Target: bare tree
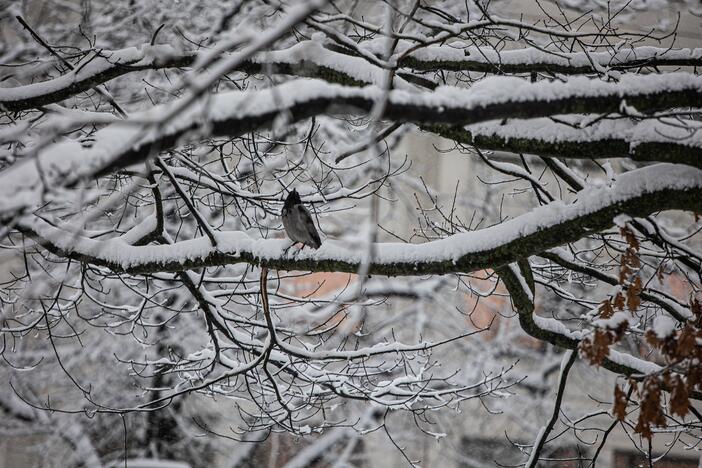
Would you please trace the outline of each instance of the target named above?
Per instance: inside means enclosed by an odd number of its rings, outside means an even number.
[[[385,428],[390,409],[408,412],[420,430],[432,435],[432,414],[473,402],[501,401],[518,391],[553,392],[549,415],[528,443],[518,444],[526,467],[551,458],[547,449],[570,437],[585,449],[570,458],[593,466],[613,427],[620,426],[651,463],[653,434],[672,431],[681,445],[699,445],[702,417],[695,405],[702,395],[702,260],[699,215],[702,211],[701,49],[678,48],[675,25],[662,30],[658,24],[627,25],[649,2],[536,2],[537,18],[528,20],[501,2],[345,1],[188,1],[177,7],[156,2],[82,1],[58,13],[50,1],[10,4],[0,12],[5,41],[0,46],[0,144],[0,238],[16,260],[1,288],[3,379],[14,391],[0,401],[14,428],[41,424],[49,410],[75,421],[87,413],[109,425],[134,423],[133,454],[196,460],[213,449],[187,435],[215,432],[216,416],[194,417],[181,406],[189,394],[210,397],[236,409],[237,420],[223,436],[244,440],[280,431],[300,435],[321,434],[318,444],[289,462],[315,464],[332,445],[348,458],[363,432]],[[576,417],[562,408],[570,369],[579,358],[618,377],[607,407]],[[295,187],[323,233],[320,249],[291,247],[279,218],[284,198]],[[464,155],[489,178],[471,176],[447,196],[412,169],[412,163],[435,165],[446,148]],[[73,433],[53,432],[63,444],[87,446],[76,463],[110,462],[122,456],[113,442],[74,427]],[[510,372],[523,354],[538,362],[545,346],[560,365],[541,390]],[[409,133],[445,138],[432,152],[407,156],[399,149]],[[480,304],[496,309],[482,324],[473,314]],[[415,221],[410,228],[388,221],[402,212]]]

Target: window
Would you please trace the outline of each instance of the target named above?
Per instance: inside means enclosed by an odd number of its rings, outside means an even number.
[[[614,455],[614,468],[625,468],[648,467],[648,462],[645,456],[638,452],[626,451],[616,451]],[[701,466],[699,458],[673,455],[668,455],[653,465],[657,468],[697,468]]]
[[[486,439],[464,438],[462,445],[464,451],[459,457],[459,467],[464,468],[491,468],[502,465],[509,466],[523,464],[527,456],[505,439]],[[552,447],[546,446],[542,453],[542,458],[554,460],[540,463],[536,466],[547,468],[577,468],[581,466],[587,466],[583,462],[579,463],[579,458],[583,458],[587,455],[581,450],[579,455],[577,448],[572,446]]]

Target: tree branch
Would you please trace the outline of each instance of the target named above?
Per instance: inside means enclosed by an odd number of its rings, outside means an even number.
[[[411,68],[422,71],[468,71],[504,74],[538,72],[572,74],[596,73],[590,60],[597,60],[598,66],[616,69],[670,66],[702,66],[702,48],[677,50],[643,47],[630,50],[622,57],[599,53],[590,55],[589,60],[584,53],[551,54],[535,49],[496,52],[492,49],[468,49],[470,59],[460,51],[450,50],[451,56],[442,60],[421,58],[429,55],[423,50],[421,55],[405,57],[400,60],[398,68]],[[178,51],[166,45],[143,44],[120,50],[101,50],[98,57],[91,56],[89,65],[84,67],[79,65],[70,73],[42,82],[17,87],[0,89],[0,109],[16,112],[39,107],[64,100],[124,75],[140,71],[190,67],[197,59],[198,51]],[[279,74],[322,79],[331,83],[354,86],[380,83],[381,68],[358,56],[349,50],[327,47],[313,41],[303,41],[287,49],[272,51],[258,54],[238,66],[237,71],[252,74]],[[400,72],[405,81],[414,82],[423,87],[432,86],[432,82],[418,76]],[[436,47],[436,53],[446,54],[445,47]],[[533,61],[535,53],[542,61]]]
[[[506,124],[491,123],[465,127],[438,125],[422,125],[422,129],[463,144],[472,145],[484,149],[570,159],[616,158],[630,158],[635,161],[646,162],[671,162],[702,168],[702,140],[699,136],[702,129],[695,121],[690,121],[691,128],[687,131],[681,127],[685,122],[676,122],[676,126],[645,121],[638,125],[647,129],[639,129],[634,122],[629,129],[611,129],[617,124],[611,121],[604,121],[598,127],[609,127],[609,131],[597,134],[595,129],[589,127],[578,130],[554,122],[546,118],[525,121],[512,121]],[[666,138],[665,133],[676,133]]]
[[[533,468],[537,466],[540,454],[558,418],[569,372],[577,357],[577,352],[573,350],[569,350],[563,355],[561,366],[561,371],[559,379],[559,383],[554,404],[552,415],[546,426],[543,427],[538,434],[533,446],[529,459],[526,464],[526,468]]]
[[[556,201],[501,224],[477,231],[457,234],[443,239],[422,244],[382,243],[376,245],[376,255],[368,273],[388,275],[420,275],[465,272],[498,267],[570,242],[611,227],[615,217],[621,214],[637,217],[668,209],[696,210],[702,205],[702,171],[678,165],[660,164],[623,174],[612,186],[590,191],[568,206]],[[20,229],[56,255],[107,267],[114,271],[134,274],[173,271],[244,262],[284,270],[357,272],[363,257],[354,247],[330,239],[316,252],[301,252],[293,256],[286,254],[289,241],[273,239],[254,239],[241,232],[214,232],[218,247],[213,247],[207,237],[178,242],[172,246],[129,246],[117,238],[104,241],[77,236],[73,232],[52,226],[40,219],[27,216],[18,224]]]
[[[0,216],[40,202],[43,192],[43,182],[48,181],[51,188],[71,185],[82,179],[103,175],[145,160],[154,149],[164,151],[184,142],[186,136],[197,130],[196,136],[201,139],[204,129],[211,135],[233,137],[271,126],[280,115],[286,115],[290,123],[325,113],[344,112],[354,114],[370,112],[382,91],[375,87],[349,88],[317,81],[301,80],[286,83],[275,88],[255,91],[222,93],[211,97],[205,102],[199,101],[177,113],[178,117],[163,128],[160,120],[180,109],[181,100],[151,109],[148,114],[134,114],[124,122],[110,125],[94,134],[96,144],[91,148],[83,148],[76,142],[62,142],[42,150],[37,158],[42,174],[35,159],[17,164],[0,174],[0,205]],[[702,78],[687,74],[664,76],[654,75],[629,77],[616,84],[576,77],[567,83],[532,83],[516,78],[499,77],[483,80],[480,85],[467,90],[445,87],[433,92],[416,92],[411,94],[398,90],[390,92],[382,117],[398,122],[462,125],[503,118],[529,118],[571,113],[616,113],[624,100],[641,111],[649,111],[669,107],[702,105]]]
[[[535,309],[533,295],[534,290],[525,283],[529,282],[524,276],[523,270],[528,267],[525,262],[521,262],[519,268],[514,264],[499,267],[495,270],[509,292],[513,304],[518,314],[520,326],[529,336],[561,348],[575,351],[579,350],[580,338],[580,332],[570,332],[565,325],[557,320],[540,317],[534,314]],[[659,371],[660,367],[652,363],[619,353],[610,348],[608,356],[603,359],[601,366],[617,374],[629,376],[643,376]],[[702,400],[702,392],[694,391],[689,394],[691,398]]]

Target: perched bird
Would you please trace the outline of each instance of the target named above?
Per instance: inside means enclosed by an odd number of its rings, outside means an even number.
[[[321,245],[321,240],[313,221],[312,217],[307,209],[303,205],[299,195],[294,188],[288,195],[284,203],[281,215],[284,228],[289,238],[296,243],[301,243],[309,246],[317,250]]]

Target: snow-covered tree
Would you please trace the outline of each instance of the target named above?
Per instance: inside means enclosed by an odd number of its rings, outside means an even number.
[[[391,409],[410,414],[418,430],[440,438],[432,423],[448,410],[483,403],[486,417],[516,394],[533,392],[551,413],[547,421],[536,420],[521,463],[532,468],[563,440],[577,440],[579,462],[594,464],[613,427],[620,425],[650,460],[655,432],[675,433],[677,443],[692,447],[701,442],[702,341],[702,119],[702,48],[681,48],[677,32],[681,20],[700,23],[696,2],[536,1],[527,16],[503,1],[203,0],[168,2],[34,0],[0,6],[0,238],[8,259],[0,291],[3,369],[2,431],[49,434],[75,450],[75,464],[109,463],[124,456],[202,460],[214,447],[195,435],[208,434],[250,440],[275,432],[320,436],[317,444],[299,452],[290,467],[320,462],[333,446],[341,464],[358,449],[358,435],[384,428]],[[611,397],[585,413],[567,414],[565,391],[570,369],[578,360],[612,374]],[[320,249],[290,245],[279,218],[285,197],[295,187],[323,234]],[[420,168],[436,166],[450,149],[481,169],[447,191],[427,183]],[[517,360],[543,372],[544,379],[524,379],[513,372]],[[428,152],[404,143],[418,136],[435,142]],[[45,427],[52,412],[62,413],[66,424]],[[649,9],[668,12],[643,25]],[[131,424],[124,441],[113,430]]]

